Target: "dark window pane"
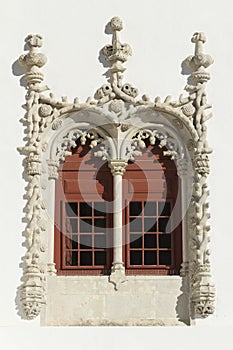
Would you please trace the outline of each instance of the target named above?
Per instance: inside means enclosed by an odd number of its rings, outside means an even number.
[[[140,251],[130,251],[130,264],[133,265],[142,265],[142,252]]]
[[[66,216],[71,217],[77,216],[77,209],[78,205],[77,203],[69,202],[67,203],[65,203]]]
[[[130,202],[130,216],[137,216],[141,215],[142,209],[142,203],[140,202]]]
[[[92,266],[92,252],[81,251],[80,254],[80,265],[83,266]]]
[[[159,237],[159,247],[162,248],[171,248],[171,235],[169,234],[160,234]]]
[[[94,219],[94,231],[98,233],[99,232],[105,232],[106,230],[106,219],[101,218],[103,219],[98,218],[100,219]]]
[[[90,249],[92,246],[92,236],[90,235],[80,235],[80,249]]]
[[[106,265],[106,252],[104,251],[96,252],[98,251],[94,252],[94,264],[97,265]]]
[[[156,232],[156,219],[154,218],[145,218],[144,221],[144,232]]]
[[[72,249],[78,249],[78,236],[76,235],[72,235]]]
[[[130,221],[130,232],[142,232],[142,220],[140,219],[135,219],[131,218]]]
[[[144,251],[144,265],[156,265],[157,263],[156,255],[156,251]]]
[[[142,236],[138,234],[132,234],[128,237],[130,237],[130,248],[142,248]]]
[[[171,207],[169,202],[159,202],[158,205],[158,216],[170,216],[171,212]]]
[[[162,265],[171,265],[171,251],[159,251],[159,264]]]
[[[106,248],[106,235],[100,234],[99,235],[95,235],[94,240],[94,244],[95,248]]]
[[[156,216],[156,202],[145,202],[144,205],[144,216]]]
[[[84,233],[88,232],[86,233],[92,232],[92,219],[81,219],[80,222],[80,233],[81,233],[85,232]]]
[[[80,205],[80,211],[79,213],[80,217],[87,216],[92,216],[92,203],[90,202],[84,203],[86,202],[81,202]]]
[[[104,202],[95,202],[94,205],[94,216],[106,216],[106,203]]]
[[[78,264],[78,254],[77,252],[67,251],[66,254],[66,266],[77,266]]]
[[[67,219],[66,222],[66,233],[77,233],[78,231],[77,219]]]
[[[156,235],[152,234],[145,234],[144,237],[144,247],[147,248],[156,248]]]
[[[169,220],[171,219],[168,218],[159,218],[159,232],[170,232],[170,224]]]

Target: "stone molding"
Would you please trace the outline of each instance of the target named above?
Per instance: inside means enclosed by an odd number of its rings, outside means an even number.
[[[40,69],[48,62],[46,56],[39,51],[42,46],[42,37],[38,35],[29,35],[26,39],[28,53],[21,55],[18,62],[25,68],[24,78],[27,92],[25,106],[26,114],[21,120],[26,129],[26,144],[18,149],[25,157],[25,175],[28,182],[26,194],[26,223],[25,234],[27,251],[24,260],[23,283],[21,287],[21,302],[26,318],[31,319],[39,315],[42,306],[46,301],[46,274],[56,274],[53,262],[47,261],[46,240],[46,207],[42,194],[46,186],[41,186],[41,178],[46,174],[48,180],[57,179],[59,165],[76,145],[76,141],[79,137],[82,144],[88,143],[95,150],[94,156],[107,160],[113,175],[123,175],[128,161],[140,155],[147,139],[152,146],[158,138],[160,147],[167,147],[163,153],[176,161],[178,174],[183,179],[193,172],[194,186],[192,200],[186,217],[189,234],[188,261],[183,263],[182,274],[188,276],[190,285],[190,302],[193,313],[192,317],[206,317],[214,312],[214,286],[212,282],[209,256],[210,226],[208,225],[209,213],[207,178],[209,171],[209,155],[212,150],[208,147],[206,121],[213,116],[207,112],[212,106],[207,102],[206,85],[211,76],[206,70],[213,62],[212,57],[203,53],[203,45],[206,40],[204,33],[195,33],[192,38],[195,48],[194,54],[187,57],[184,63],[190,72],[185,96],[181,95],[178,100],[174,100],[171,96],[167,96],[163,102],[158,95],[153,102],[147,94],[138,99],[138,90],[129,83],[123,83],[124,63],[132,53],[130,45],[121,43],[119,35],[124,26],[120,18],[114,17],[109,24],[112,34],[112,44],[104,46],[102,52],[109,64],[109,82],[98,88],[95,97],[90,97],[82,104],[76,96],[72,103],[64,96],[58,101],[47,85],[43,85],[44,76]],[[116,287],[125,279],[123,269],[115,269],[110,278]],[[85,125],[82,113],[95,114]],[[141,116],[145,111],[149,115],[157,115],[152,121]],[[73,120],[65,133],[69,117]],[[96,114],[102,119],[105,123],[97,121]],[[50,272],[44,266],[51,265]]]

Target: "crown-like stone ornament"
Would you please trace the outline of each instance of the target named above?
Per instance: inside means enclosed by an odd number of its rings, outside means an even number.
[[[106,45],[102,50],[103,53],[107,60],[111,63],[113,62],[113,64],[110,71],[114,72],[114,70],[123,72],[125,69],[121,64],[120,62],[125,62],[132,53],[131,47],[127,44],[121,44],[119,38],[119,33],[123,28],[123,24],[122,20],[117,17],[113,17],[110,22],[109,25],[113,33],[112,45]],[[115,65],[115,70],[114,68]]]
[[[23,76],[26,82],[29,89],[36,91],[42,91],[48,89],[47,87],[42,88],[38,85],[44,80],[44,76],[39,69],[46,64],[47,60],[46,56],[42,53],[38,52],[38,50],[42,45],[42,36],[38,35],[28,35],[25,40],[29,50],[28,54],[24,54],[19,57],[19,62],[26,70],[26,74]]]
[[[214,62],[212,57],[210,55],[206,54],[203,53],[203,45],[206,41],[205,33],[201,32],[197,32],[193,34],[191,41],[191,42],[195,44],[195,50],[194,55],[191,55],[186,58],[185,63],[188,68],[192,71],[191,77],[194,82],[198,84],[199,83],[207,82],[210,78],[210,74],[204,70],[207,68]]]
[[[110,67],[108,71],[110,79],[110,84],[105,84],[100,88],[98,89],[96,94],[99,104],[102,104],[114,99],[120,99],[126,102],[134,103],[135,99],[138,94],[138,90],[128,83],[124,84],[122,83],[123,77],[123,73],[126,69],[122,64],[127,61],[128,57],[132,55],[132,51],[130,46],[125,43],[123,44],[120,42],[119,33],[123,28],[123,23],[121,19],[117,17],[113,17],[109,23],[109,27],[112,33],[112,45],[105,45],[103,49],[101,50],[106,59],[109,63]]]

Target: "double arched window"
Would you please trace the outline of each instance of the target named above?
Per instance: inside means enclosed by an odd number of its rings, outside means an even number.
[[[159,148],[157,143],[153,146],[148,145],[140,157],[126,166],[126,171],[123,176],[122,197],[122,221],[123,225],[122,236],[122,259],[126,274],[179,274],[182,260],[181,238],[182,232],[181,222],[177,218],[181,215],[180,200],[178,196],[179,179],[177,175],[175,163],[168,157],[163,155],[164,149]],[[110,274],[113,261],[113,204],[114,200],[113,189],[113,177],[107,163],[93,157],[93,152],[87,144],[83,147],[78,139],[77,145],[73,150],[71,155],[66,157],[59,170],[59,177],[56,181],[55,230],[55,261],[58,274],[91,274]]]
[[[56,100],[53,93],[45,94],[48,87],[43,85],[44,77],[40,70],[46,62],[46,58],[39,50],[42,45],[41,35],[29,35],[26,40],[28,53],[21,56],[19,60],[25,67],[25,80],[27,91],[25,107],[26,113],[22,120],[26,127],[26,144],[20,149],[26,157],[25,166],[28,183],[26,195],[27,201],[25,218],[27,223],[25,233],[27,250],[24,261],[23,283],[20,296],[23,313],[29,319],[39,315],[42,308],[45,325],[121,324],[166,324],[184,322],[189,323],[192,318],[209,316],[214,310],[214,287],[211,280],[209,241],[207,176],[209,172],[209,154],[212,150],[208,147],[206,121],[212,116],[205,111],[211,107],[207,102],[205,86],[211,76],[206,69],[213,61],[211,56],[203,53],[203,44],[206,40],[204,33],[195,33],[192,38],[196,51],[183,62],[186,72],[190,73],[186,89],[189,93],[175,101],[168,95],[163,102],[159,96],[152,101],[147,94],[137,98],[138,90],[130,84],[123,81],[124,63],[132,53],[129,45],[121,43],[119,33],[123,28],[122,20],[114,16],[109,23],[107,32],[112,33],[112,45],[105,45],[101,52],[109,63],[108,82],[99,87],[93,98],[89,98],[82,104],[77,97],[71,103],[64,97],[60,100]]]

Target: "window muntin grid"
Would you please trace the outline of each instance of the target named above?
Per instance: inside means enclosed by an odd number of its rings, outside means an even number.
[[[102,201],[102,202],[93,201],[87,202],[75,201],[63,202],[62,229],[62,269],[104,268],[107,264],[107,229],[109,226],[109,220],[106,209],[106,202]]]
[[[162,268],[172,268],[174,264],[174,233],[170,232],[170,228],[172,204],[172,200],[161,201],[163,200],[155,201],[142,201],[136,200],[129,202],[126,212],[127,228],[127,245],[126,252],[127,256],[126,263],[127,268],[147,268],[151,269]]]

